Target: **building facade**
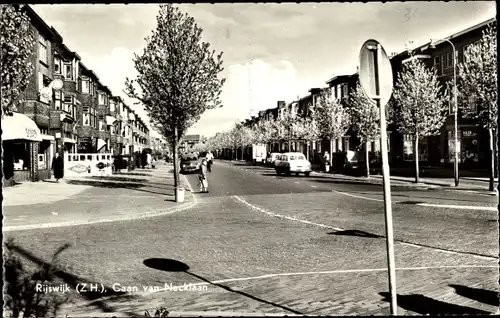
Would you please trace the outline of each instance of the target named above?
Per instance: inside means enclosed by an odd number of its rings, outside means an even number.
[[[452,81],[455,66],[452,46],[446,40],[451,41],[456,49],[456,64],[461,63],[466,60],[469,47],[480,40],[483,32],[489,24],[496,22],[496,19],[491,19],[455,34],[447,38],[426,44],[413,50],[413,58],[418,58],[425,62],[426,66],[435,69],[443,89]],[[464,112],[477,112],[477,106],[474,100],[470,98],[459,105],[458,132],[460,159],[460,163],[475,167],[488,166],[489,158],[489,133],[477,121],[466,116]],[[300,116],[309,116],[311,107],[315,108],[322,90],[329,90],[331,98],[337,99],[348,107],[347,99],[350,93],[355,90],[359,81],[358,72],[350,75],[337,75],[326,81],[326,88],[311,88],[308,95],[288,104],[283,101],[278,101],[276,108],[260,111],[257,120],[268,119],[271,113],[275,114],[275,119],[283,119],[288,112]],[[426,137],[419,141],[419,159],[423,165],[440,166],[452,165],[454,161],[454,110],[452,101],[450,97],[448,115],[438,135]],[[344,153],[349,150],[354,151],[364,151],[365,147],[361,142],[355,131],[351,126],[344,136],[333,141],[325,140],[320,140],[310,143],[298,140],[289,144],[284,140],[271,144],[269,150],[273,152],[280,151],[296,150],[308,155],[313,163],[318,161],[319,154],[325,151],[336,153]],[[400,133],[396,124],[388,124],[388,140],[389,160],[393,166],[402,166],[413,164],[415,157],[413,136]],[[403,62],[410,58],[409,52],[405,51],[398,54],[394,54],[390,57],[395,85],[398,73],[402,70]],[[380,141],[376,140],[368,145],[373,160],[377,161],[380,156]],[[257,122],[251,120],[246,124]],[[495,139],[494,145],[498,144]],[[359,157],[362,161],[364,156]]]
[[[99,77],[82,63],[80,56],[65,45],[62,37],[53,27],[49,27],[28,5],[24,5],[23,9],[29,17],[34,41],[33,46],[32,75],[23,96],[25,101],[20,104],[14,116],[2,120],[2,127],[14,127],[14,131],[9,132],[9,140],[2,140],[5,154],[3,154],[4,164],[13,164],[13,175],[6,175],[2,183],[9,185],[15,182],[44,180],[51,178],[51,164],[56,152],[62,155],[69,153],[85,153],[110,152],[115,155],[126,155],[149,147],[149,130],[145,122],[126,105],[121,98],[113,95],[109,88],[100,82]],[[32,138],[20,135],[14,136],[20,128],[15,125],[26,125],[26,130],[21,127],[20,131],[31,132]],[[53,83],[62,82],[61,87]]]

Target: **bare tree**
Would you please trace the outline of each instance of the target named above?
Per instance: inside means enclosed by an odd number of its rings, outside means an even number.
[[[193,18],[182,12],[171,4],[160,5],[159,13],[157,17],[157,26],[152,35],[146,38],[146,46],[141,56],[134,54],[134,64],[139,76],[134,80],[126,80],[126,92],[128,96],[137,99],[144,106],[155,126],[161,127],[160,132],[171,144],[174,154],[174,187],[178,188],[179,169],[178,162],[179,143],[181,136],[206,110],[216,108],[221,105],[220,99],[221,89],[225,80],[217,78],[222,70],[222,53],[216,55],[215,51],[210,50],[210,44],[202,41],[202,29],[198,26]]]

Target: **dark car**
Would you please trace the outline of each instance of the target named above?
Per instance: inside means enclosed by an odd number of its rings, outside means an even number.
[[[193,173],[197,172],[198,168],[198,160],[194,158],[188,157],[184,158],[181,158],[180,166],[181,168],[181,173],[185,174],[188,173]]]

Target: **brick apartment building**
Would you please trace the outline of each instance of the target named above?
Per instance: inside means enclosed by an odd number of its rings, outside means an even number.
[[[444,40],[450,40],[454,45],[457,53],[457,64],[463,62],[466,56],[468,47],[481,39],[483,30],[497,19],[491,19],[440,40],[423,45],[413,50],[415,58],[421,58],[429,68],[434,67],[437,71],[441,83],[444,88],[446,83],[452,81],[453,71],[453,61],[452,46]],[[481,127],[475,120],[467,118],[462,114],[462,110],[476,111],[475,101],[470,99],[466,105],[459,105],[459,130],[460,162],[465,163],[467,157],[469,167],[479,167],[488,166],[489,158],[489,138],[487,130]],[[291,112],[303,116],[308,116],[310,107],[316,105],[318,97],[323,90],[330,90],[332,97],[345,102],[349,94],[355,89],[358,82],[358,73],[334,76],[326,82],[327,86],[323,88],[314,88],[310,90],[308,95],[288,104],[283,101],[278,101],[278,107],[259,112],[258,121],[272,113],[275,120],[284,116],[285,112]],[[423,138],[419,144],[419,159],[423,165],[440,166],[453,165],[454,127],[453,107],[450,100],[449,114],[438,136]],[[322,140],[314,142],[308,147],[306,141],[297,141],[292,143],[292,150],[300,151],[307,155],[313,163],[317,163],[322,152],[332,150],[335,154],[348,151],[364,151],[365,145],[361,144],[356,132],[350,128],[344,137],[332,141]],[[413,140],[412,136],[400,134],[394,124],[388,126],[388,141],[389,159],[392,166],[401,166],[412,165],[415,159],[413,152]],[[396,83],[398,73],[402,68],[402,63],[410,57],[408,51],[393,55],[390,59],[394,75],[394,83]],[[374,141],[369,146],[372,157],[377,160],[380,149],[380,141]],[[282,141],[271,145],[270,151],[288,151],[288,144]],[[364,155],[359,157],[360,161],[364,159]]]
[[[6,185],[21,181],[36,181],[51,178],[51,163],[55,153],[89,153],[106,152],[116,155],[129,154],[149,147],[149,130],[143,120],[139,118],[129,106],[125,105],[120,97],[114,96],[109,89],[101,83],[97,75],[83,64],[80,56],[65,45],[62,37],[53,27],[49,27],[28,5],[24,5],[23,9],[29,17],[34,38],[33,49],[33,72],[24,95],[24,100],[15,113],[2,119],[2,125],[5,133],[1,136],[5,151],[4,164],[14,164],[14,175],[5,175],[2,181]],[[51,86],[57,78],[64,83],[60,90]],[[30,136],[26,136],[26,132],[30,132]]]

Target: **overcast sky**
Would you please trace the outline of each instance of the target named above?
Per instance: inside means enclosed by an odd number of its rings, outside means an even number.
[[[360,46],[369,38],[377,39],[388,53],[401,52],[409,41],[413,41],[413,47],[425,44],[431,38],[435,39],[445,37],[495,16],[497,7],[494,1],[440,2],[423,2],[367,3],[235,4],[183,4],[178,6],[185,12],[194,17],[203,30],[203,40],[211,43],[213,49],[224,52],[223,56],[225,69],[222,75],[227,78],[222,97],[223,108],[207,111],[189,133],[199,133],[207,136],[229,129],[235,122],[249,117],[250,113],[276,106],[278,100],[289,102],[306,95],[309,88],[325,86],[325,82],[334,75],[350,74],[355,73]],[[144,40],[156,26],[157,4],[132,4],[92,5],[82,4],[56,5],[33,5],[34,10],[60,33],[69,49],[78,52],[86,66],[96,72],[103,84],[108,86],[114,95],[126,96],[122,93],[125,77],[135,77],[132,54],[142,52]],[[141,109],[136,110],[148,122],[146,113]],[[125,98],[131,106],[133,102]]]

